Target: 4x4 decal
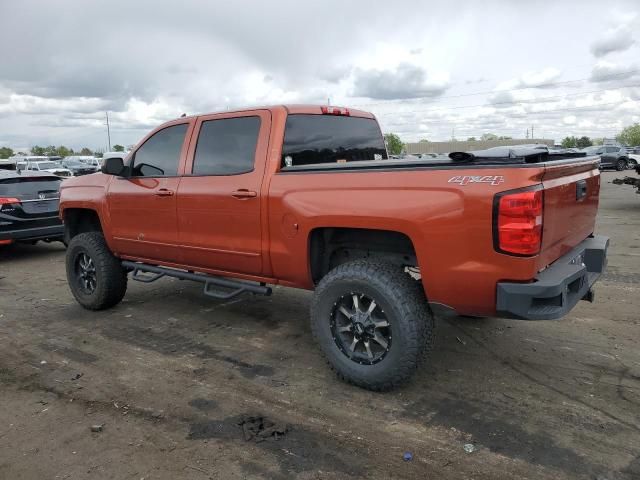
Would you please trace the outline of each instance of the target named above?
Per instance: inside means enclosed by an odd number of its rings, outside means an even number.
[[[492,185],[499,185],[505,182],[504,176],[498,175],[486,176],[455,176],[449,179],[447,183],[457,183],[464,186],[470,183],[488,183]]]

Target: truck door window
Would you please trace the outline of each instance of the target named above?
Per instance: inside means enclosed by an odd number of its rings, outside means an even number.
[[[282,159],[282,167],[294,166],[384,159],[388,159],[384,140],[378,124],[374,119],[347,116],[295,114],[288,116],[286,123]]]
[[[192,175],[233,175],[251,172],[254,168],[254,164],[256,148],[260,126],[260,118],[256,116],[241,117],[204,121],[201,126],[195,152]]]
[[[132,163],[132,176],[158,177],[161,176],[176,176],[177,172],[182,148],[188,124],[178,124],[162,129],[149,138],[135,153]]]

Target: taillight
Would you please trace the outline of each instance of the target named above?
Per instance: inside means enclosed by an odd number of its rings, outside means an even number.
[[[16,198],[12,197],[0,197],[0,207],[4,205],[11,204],[20,203],[20,200]]]
[[[328,106],[322,106],[320,111],[324,114],[334,115],[341,116],[350,116],[350,112],[347,108],[343,108]]]
[[[543,221],[543,190],[539,189],[533,190],[529,189],[498,194],[495,201],[494,222],[494,241],[496,249],[501,252],[514,255],[529,256],[538,254],[541,248]]]

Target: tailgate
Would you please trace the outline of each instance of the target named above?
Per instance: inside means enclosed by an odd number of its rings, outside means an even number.
[[[597,158],[589,158],[579,161],[562,161],[557,164],[550,163],[545,168],[542,179],[544,191],[544,204],[542,244],[539,267],[544,268],[568,252],[594,232],[599,199],[600,181],[600,174]]]

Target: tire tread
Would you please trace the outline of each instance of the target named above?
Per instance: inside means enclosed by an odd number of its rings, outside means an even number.
[[[318,309],[324,290],[338,280],[356,280],[370,282],[386,292],[388,297],[395,299],[394,304],[400,311],[400,318],[394,320],[399,321],[407,337],[414,340],[404,351],[400,360],[389,375],[373,380],[358,378],[340,371],[322,348],[323,353],[330,366],[341,379],[351,384],[375,391],[386,391],[396,388],[409,380],[419,365],[425,361],[432,349],[434,341],[434,319],[420,283],[412,278],[399,266],[384,262],[367,260],[358,260],[340,265],[329,272],[319,283],[316,289],[311,306],[311,330],[316,342],[321,343],[319,329],[321,320],[316,318],[314,314]]]
[[[114,306],[120,302],[126,293],[128,278],[127,273],[118,259],[111,253],[101,232],[87,232],[75,236],[69,244],[66,264],[68,281],[72,293],[80,305],[89,310],[103,310]],[[90,296],[84,295],[76,290],[72,281],[74,256],[74,251],[79,245],[90,252],[99,276],[99,281],[95,294]]]

